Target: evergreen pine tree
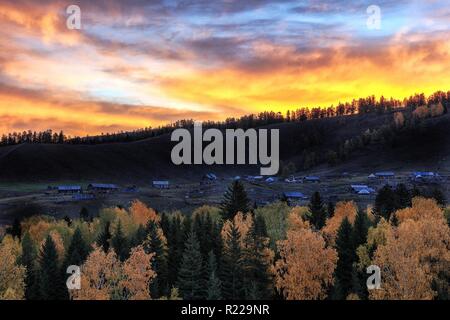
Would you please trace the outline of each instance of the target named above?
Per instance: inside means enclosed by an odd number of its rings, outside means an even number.
[[[257,237],[267,238],[268,237],[267,228],[265,221],[262,215],[256,215],[254,219],[255,233]]]
[[[89,245],[85,241],[82,236],[81,230],[78,227],[75,231],[68,249],[67,249],[65,258],[65,262],[64,264],[66,268],[71,265],[81,266],[84,262],[89,254]]]
[[[414,185],[414,186],[411,192],[411,198],[420,197],[422,195],[421,191],[418,187]]]
[[[81,220],[84,221],[89,221],[89,212],[87,208],[86,207],[82,207],[79,214]]]
[[[68,292],[62,276],[63,273],[58,264],[58,256],[55,244],[49,234],[41,250],[39,262],[40,266],[39,286],[40,292],[40,299],[47,300],[62,300],[68,298]]]
[[[8,228],[8,232],[11,236],[20,240],[22,235],[22,230],[21,223],[20,219],[16,217],[13,221],[12,227]]]
[[[243,284],[243,276],[244,274],[242,264],[243,261],[241,249],[239,241],[240,235],[237,227],[233,224],[228,236],[226,243],[224,245],[221,267],[222,291],[222,295],[225,300],[239,300],[244,298],[245,294]]]
[[[434,188],[432,191],[431,196],[431,198],[435,199],[438,204],[442,207],[444,207],[446,204],[446,200],[445,196],[442,191],[438,188]]]
[[[411,194],[410,192],[405,185],[406,184],[400,183],[397,187],[395,191],[396,199],[396,210],[401,209],[408,207],[411,207]]]
[[[26,267],[25,290],[25,296],[26,300],[38,300],[40,292],[39,293],[38,273],[37,264],[36,266],[37,251],[35,246],[28,232],[24,236],[21,243],[22,249],[21,264]]]
[[[176,285],[177,278],[178,274],[178,270],[181,263],[181,258],[183,253],[184,245],[184,235],[181,223],[181,218],[177,215],[178,216],[173,217],[170,226],[169,233],[167,234],[168,240],[169,251],[168,258],[168,265],[169,273],[168,278],[169,286],[172,287]]]
[[[353,250],[355,250],[361,245],[365,244],[367,240],[368,229],[370,224],[368,217],[366,212],[359,210],[355,219],[353,229],[352,242]],[[361,298],[366,299],[368,295],[367,289],[366,285],[367,275],[364,270],[359,270],[354,264],[353,271],[353,292],[357,294]],[[355,255],[355,261],[356,259],[356,253]]]
[[[144,243],[144,247],[146,252],[155,254],[152,261],[152,269],[156,272],[157,276],[150,284],[150,291],[152,299],[157,299],[161,297],[169,294],[170,288],[168,284],[168,273],[167,254],[165,249],[164,244],[158,232],[158,225],[154,221],[150,221],[147,225],[147,239]]]
[[[130,242],[130,247],[133,248],[140,245],[146,240],[147,236],[147,228],[140,224],[138,227],[138,228],[134,234]]]
[[[314,192],[311,198],[311,200],[309,204],[309,209],[311,213],[311,219],[310,217],[311,222],[316,229],[316,230],[320,230],[325,224],[327,217],[327,213],[325,209],[319,192]]]
[[[110,223],[109,221],[105,223],[105,225],[104,229],[99,235],[96,242],[98,246],[99,246],[105,251],[103,252],[108,252],[109,249],[111,245],[110,241],[111,241],[112,236],[110,230]]]
[[[218,270],[217,261],[213,251],[210,251],[209,255],[208,256],[208,266],[207,270],[208,272],[207,293],[207,297],[206,295],[207,300],[221,300],[222,298],[222,293],[221,291],[222,283],[218,276]]]
[[[119,221],[115,233],[111,240],[111,245],[120,260],[123,261],[127,259],[129,255],[129,250],[127,240],[123,233],[122,228],[122,226],[120,220]]]
[[[327,212],[328,218],[330,218],[334,216],[335,206],[335,204],[333,202],[329,201],[327,207]]]
[[[243,185],[239,180],[235,180],[228,189],[224,195],[224,198],[221,204],[221,210],[222,216],[224,220],[233,219],[237,212],[247,213],[250,209],[250,202],[248,198],[247,194]]]
[[[366,212],[362,210],[358,210],[355,220],[353,228],[353,237],[352,235],[353,246],[356,250],[360,245],[366,243],[367,239],[368,230],[370,225],[370,221],[369,220]]]
[[[346,216],[338,229],[336,241],[336,248],[338,255],[338,259],[335,271],[335,280],[336,278],[335,286],[334,297],[339,300],[345,299],[351,292],[353,281],[353,263],[355,260],[355,252],[352,239],[352,232],[353,234],[352,226]]]
[[[207,265],[210,250],[213,250],[214,232],[214,226],[213,222],[209,213],[201,215],[196,215],[193,224],[193,230],[196,234],[198,239],[201,244],[201,250],[203,259]]]
[[[390,186],[386,185],[381,189],[380,189],[376,197],[374,209],[377,214],[382,217],[389,221],[391,214],[395,211],[397,203],[396,195]]]
[[[252,224],[246,235],[244,242],[244,246],[242,264],[244,275],[244,282],[243,287],[245,294],[245,299],[252,300],[268,299],[271,298],[271,288],[272,280],[268,273],[269,267],[264,256],[264,240],[256,234],[255,224]]]
[[[202,291],[202,284],[200,280],[202,277],[202,258],[200,250],[200,245],[194,232],[191,232],[188,237],[182,259],[178,274],[178,287],[184,299],[189,300],[196,300],[201,298],[205,295]]]
[[[193,229],[192,220],[190,216],[184,216],[183,221],[183,237],[184,241],[187,241]]]
[[[223,244],[223,240],[221,234],[222,224],[220,223],[214,222],[212,228],[211,238],[212,246],[212,250],[216,258],[216,262],[218,266],[218,273],[220,276],[220,271],[222,258]]]
[[[164,211],[161,215],[160,226],[164,234],[165,235],[167,236],[169,234],[170,230],[170,220],[168,216]]]

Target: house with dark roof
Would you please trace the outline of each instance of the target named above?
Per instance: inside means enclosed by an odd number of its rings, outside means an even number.
[[[308,197],[301,192],[293,191],[289,191],[291,192],[284,192],[283,195],[284,199],[286,199],[287,203],[291,206],[299,205],[304,201],[308,199]]]
[[[372,188],[366,185],[352,185],[350,186],[352,191],[357,194],[371,194],[375,192],[376,191]]]
[[[395,173],[391,171],[387,171],[383,172],[376,172],[375,174],[376,178],[381,179],[388,179],[393,178],[395,177]]]
[[[307,176],[303,179],[307,182],[317,183],[320,182],[320,177],[316,176]]]
[[[58,193],[65,194],[81,193],[82,192],[82,188],[81,186],[71,185],[65,185],[61,186],[58,186],[57,189]]]
[[[102,193],[108,193],[112,192],[120,190],[119,189],[118,185],[112,184],[92,183],[88,185],[87,190],[90,191]]]

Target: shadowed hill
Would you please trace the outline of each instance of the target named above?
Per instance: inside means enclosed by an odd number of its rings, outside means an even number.
[[[174,166],[170,159],[170,153],[174,144],[170,140],[170,135],[168,134],[135,142],[95,145],[39,144],[25,144],[0,148],[0,179],[4,181],[99,180],[123,182],[142,181],[157,177],[164,178],[188,178],[213,170],[220,173],[237,174],[246,172],[257,173],[256,167],[228,166]],[[339,170],[354,167],[358,170],[377,168],[391,168],[425,166],[437,170],[437,166],[446,165],[441,163],[450,150],[447,130],[450,124],[449,114],[435,119],[426,119],[423,124],[424,130],[419,130],[413,134],[399,134],[390,144],[377,144],[358,149],[330,170]],[[267,127],[280,129],[280,150],[281,160],[293,162],[301,171],[306,152],[313,152],[319,160],[317,164],[324,168],[324,155],[330,150],[337,150],[344,141],[360,136],[368,129],[376,129],[392,122],[392,114],[369,114],[312,120],[296,123],[283,123]]]

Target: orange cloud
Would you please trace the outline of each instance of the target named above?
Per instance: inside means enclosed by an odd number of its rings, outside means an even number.
[[[201,120],[213,119],[218,120],[217,114],[187,110],[170,109],[156,106],[139,106],[80,100],[68,93],[61,100],[61,96],[49,97],[45,93],[4,87],[0,91],[0,132],[24,131],[29,129],[38,130],[52,129],[56,131],[62,130],[71,135],[77,135],[96,134],[148,127],[154,127],[178,120],[194,117]]]
[[[204,71],[193,70],[184,77],[170,79],[162,84],[169,95],[185,100],[211,105],[236,108],[242,108],[245,112],[271,109],[285,111],[290,108],[304,106],[327,106],[341,101],[345,101],[374,94],[402,98],[416,92],[423,92],[428,94],[441,89],[447,89],[450,82],[450,40],[433,40],[407,44],[393,44],[386,46],[365,48],[355,47],[334,48],[298,54],[293,48],[276,46],[267,44],[256,49],[260,53],[265,53],[265,64],[258,70],[228,65],[224,68],[211,69]]]

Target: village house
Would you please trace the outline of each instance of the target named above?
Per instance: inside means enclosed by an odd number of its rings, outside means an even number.
[[[277,178],[275,177],[269,177],[265,179],[265,182],[268,183],[273,183],[277,181]]]
[[[303,179],[307,182],[315,183],[319,183],[320,181],[320,177],[316,176],[307,176]]]
[[[387,172],[376,172],[375,174],[376,178],[381,179],[390,179],[395,178],[395,173],[390,171],[385,171]]]
[[[159,189],[169,189],[169,187],[170,185],[168,180],[156,180],[152,182],[153,187]]]
[[[92,192],[103,193],[109,193],[114,192],[119,190],[119,188],[117,185],[113,184],[107,184],[93,183],[88,185],[87,190]]]
[[[288,205],[293,206],[301,205],[302,201],[306,200],[309,198],[301,192],[291,191],[293,192],[284,192],[283,195],[284,197],[287,201]]]
[[[372,188],[366,185],[350,185],[351,189],[354,193],[361,194],[370,194],[375,192],[376,191]]]
[[[366,185],[351,185],[351,190],[355,193],[361,195],[369,195],[376,192],[375,191],[373,188],[372,188]]]
[[[432,172],[422,172],[416,171],[418,172],[413,172],[411,175],[411,179],[416,182],[426,183],[429,182],[434,182],[438,180],[439,180],[440,176],[438,173]]]
[[[64,186],[58,186],[57,189],[58,193],[62,194],[66,194],[81,193],[82,191],[82,187],[80,186],[70,185],[66,185]]]

